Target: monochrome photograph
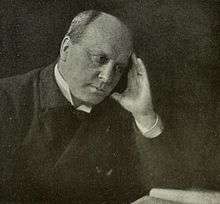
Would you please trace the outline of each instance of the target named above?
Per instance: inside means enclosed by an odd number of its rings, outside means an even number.
[[[188,203],[195,204],[220,204],[220,140],[219,59],[219,12],[220,2],[216,0],[166,0],[23,0],[0,0],[0,7],[0,203],[57,203],[90,204],[157,204]]]

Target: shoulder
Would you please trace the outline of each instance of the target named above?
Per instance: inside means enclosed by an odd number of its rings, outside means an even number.
[[[29,86],[37,79],[40,69],[36,69],[36,70],[31,71],[27,73],[10,77],[6,78],[0,79],[0,89],[2,93],[6,93],[10,96],[12,96],[20,92],[24,92],[23,89]]]
[[[5,115],[3,114],[6,110],[7,112],[7,108],[9,104],[9,95],[8,97],[7,92],[0,88],[0,114],[1,116]]]
[[[6,78],[2,79],[0,79],[0,116],[2,120],[1,122],[7,121],[9,119],[13,116],[13,118],[17,118],[22,117],[30,105],[33,101],[33,92],[36,91],[36,87],[38,82],[38,77],[41,69],[37,69],[30,72],[24,74]]]

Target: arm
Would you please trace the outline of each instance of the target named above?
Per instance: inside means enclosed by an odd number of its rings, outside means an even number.
[[[156,120],[154,124],[150,127],[146,127],[145,124],[149,123],[146,121],[151,120],[153,121],[153,119],[149,118],[152,116],[147,116],[143,118],[143,122],[141,123],[135,120],[135,123],[137,128],[142,134],[144,136],[147,138],[154,138],[158,136],[162,133],[163,129],[163,125],[159,115],[156,115]]]
[[[117,93],[113,93],[111,97],[117,101],[127,110],[132,113],[136,123],[137,127],[144,136],[148,138],[153,138],[157,136],[161,133],[163,128],[162,123],[159,116],[154,112],[151,95],[149,82],[146,69],[141,59],[136,57],[135,54],[132,54],[132,65],[131,69],[128,74],[128,82],[126,90],[121,94]]]

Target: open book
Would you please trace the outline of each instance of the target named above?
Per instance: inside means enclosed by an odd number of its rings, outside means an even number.
[[[220,204],[220,192],[209,191],[201,190],[194,190],[196,189],[188,190],[167,189],[159,189],[156,188],[151,190],[149,196],[147,196],[143,197],[132,203],[133,204],[172,204],[176,203],[189,204]]]

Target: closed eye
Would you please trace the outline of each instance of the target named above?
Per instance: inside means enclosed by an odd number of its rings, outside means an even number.
[[[103,55],[92,55],[92,60],[97,63],[101,65],[103,65],[107,63],[108,63],[109,59],[108,60],[107,56]]]
[[[118,64],[116,64],[114,68],[115,72],[119,73],[123,73],[124,69],[125,71],[125,66]]]
[[[95,53],[89,50],[87,50],[87,53],[89,57],[94,64],[101,65],[108,63],[109,59],[108,58],[105,54],[101,53],[97,54],[99,53]]]
[[[88,49],[87,48],[87,53],[89,57],[93,63],[93,64],[98,66],[99,65],[103,65],[108,63],[110,59],[108,57],[105,53],[97,53]],[[125,71],[126,65],[122,63],[116,63],[114,67],[114,71],[117,73],[123,73],[124,69]]]

